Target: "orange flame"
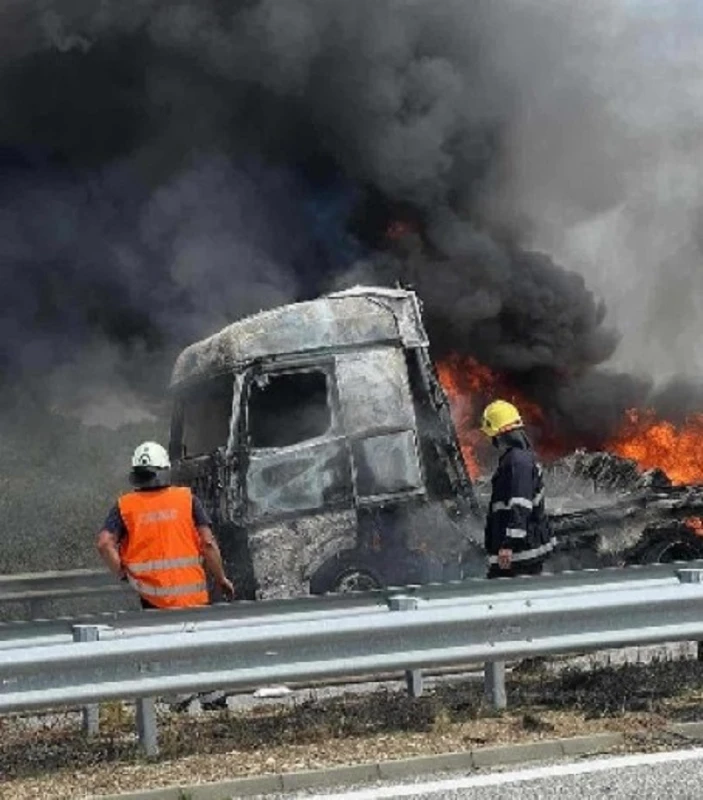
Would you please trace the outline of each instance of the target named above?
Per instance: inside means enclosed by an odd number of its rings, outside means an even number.
[[[691,530],[695,535],[699,536],[703,536],[703,520],[699,517],[690,517],[683,520],[683,524]]]
[[[690,417],[682,425],[677,426],[668,421],[658,419],[652,411],[640,411],[632,409],[627,412],[624,425],[617,437],[608,444],[608,449],[620,456],[632,459],[643,469],[660,468],[673,483],[694,483],[703,481],[703,414],[696,414]]]
[[[482,435],[475,425],[481,410],[478,406],[482,382],[491,383],[493,376],[489,370],[471,359],[466,359],[462,365],[457,357],[452,357],[437,366],[438,377],[449,399],[453,421],[456,428],[465,465],[472,479],[476,478],[481,472],[478,453],[481,449]]]
[[[482,471],[482,464],[489,463],[490,445],[478,429],[480,415],[485,404],[498,397],[517,404],[526,423],[538,433],[537,448],[542,458],[549,460],[564,455],[588,443],[568,440],[558,436],[541,408],[508,382],[505,377],[470,358],[452,355],[438,365],[438,376],[448,396],[464,459],[470,476],[475,479]],[[673,483],[703,483],[703,413],[694,415],[679,427],[668,421],[658,419],[652,411],[632,409],[626,413],[621,429],[612,441],[595,444],[602,449],[635,461],[641,469],[660,468]]]
[[[481,465],[488,460],[487,456],[490,451],[490,443],[478,428],[480,416],[485,405],[493,399],[502,398],[518,405],[525,422],[546,431],[548,427],[543,413],[539,406],[525,397],[521,392],[510,386],[504,377],[472,358],[453,355],[438,364],[437,369],[440,381],[449,398],[453,418],[467,470],[472,478],[478,477],[482,471]],[[540,451],[546,455],[561,455],[569,449],[561,447],[546,436]]]

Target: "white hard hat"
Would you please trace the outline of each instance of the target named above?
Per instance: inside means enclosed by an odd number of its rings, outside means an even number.
[[[156,442],[147,441],[139,445],[134,452],[132,459],[132,468],[137,469],[141,468],[146,469],[169,469],[171,466],[169,457],[165,448]]]

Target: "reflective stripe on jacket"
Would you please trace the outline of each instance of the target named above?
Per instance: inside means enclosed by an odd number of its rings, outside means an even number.
[[[490,564],[498,564],[498,551],[503,548],[511,549],[513,562],[532,562],[545,559],[554,548],[556,541],[552,534],[544,506],[544,488],[541,469],[532,450],[512,446],[502,455],[492,481],[492,492],[485,530],[485,545]]]
[[[183,487],[168,487],[163,489],[130,492],[117,501],[127,534],[120,546],[122,562],[126,569],[130,583],[141,596],[155,606],[164,608],[206,605],[209,599],[199,543],[199,536],[192,517],[192,495],[190,489]]]

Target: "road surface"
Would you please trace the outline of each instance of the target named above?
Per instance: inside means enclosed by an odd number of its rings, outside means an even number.
[[[661,798],[676,800],[699,799],[703,790],[703,748],[669,752],[605,757],[532,767],[514,771],[436,778],[425,778],[398,784],[381,783],[373,786],[323,792],[298,793],[294,796],[330,800],[392,800],[396,798],[413,798],[419,800],[500,800],[509,797],[513,800],[563,800],[567,798],[586,798],[590,800],[657,800]]]

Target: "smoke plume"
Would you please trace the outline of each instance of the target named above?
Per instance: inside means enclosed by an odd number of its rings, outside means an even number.
[[[39,384],[53,406],[77,408],[88,418],[98,406],[127,408],[126,419],[150,418],[136,398],[160,397],[176,349],[245,314],[359,280],[409,283],[421,293],[436,353],[465,352],[516,377],[571,433],[606,436],[625,407],[648,401],[679,413],[697,406],[700,392],[684,380],[661,394],[655,381],[698,362],[690,344],[699,327],[701,140],[701,11],[697,2],[595,1],[580,9],[565,0],[492,2],[456,0],[134,0],[14,2],[0,3],[0,267],[2,274],[0,364],[7,385]]]

